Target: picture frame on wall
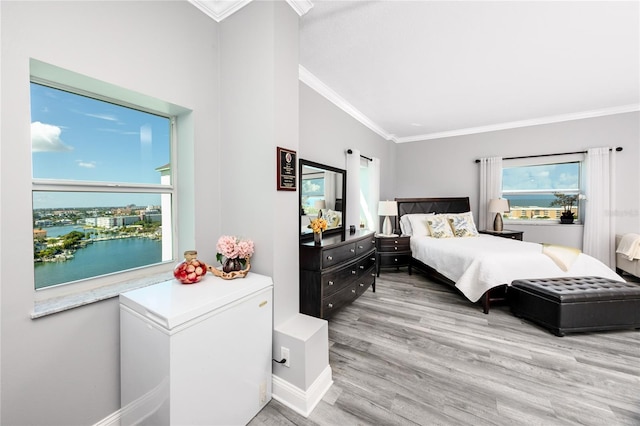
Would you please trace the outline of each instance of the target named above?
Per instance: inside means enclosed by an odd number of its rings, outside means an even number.
[[[277,190],[290,191],[296,191],[297,185],[296,162],[296,151],[291,150],[277,146]]]

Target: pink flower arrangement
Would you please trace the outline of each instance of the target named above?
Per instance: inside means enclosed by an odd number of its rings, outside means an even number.
[[[254,253],[254,242],[248,239],[242,240],[234,236],[228,236],[224,235],[219,238],[216,246],[217,252],[216,259],[221,263],[223,262],[222,258],[231,259],[238,259],[244,264],[245,259],[250,258]]]

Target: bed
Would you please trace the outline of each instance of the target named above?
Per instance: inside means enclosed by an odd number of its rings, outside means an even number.
[[[411,235],[412,265],[424,271],[437,280],[452,285],[471,302],[481,302],[484,312],[488,313],[492,302],[505,298],[507,287],[516,279],[592,276],[598,276],[624,282],[621,277],[601,262],[592,257],[573,249],[515,240],[476,233],[468,197],[448,198],[396,198],[398,206],[397,228],[404,234]],[[449,218],[466,223],[454,228],[455,235],[435,237],[429,231],[438,232],[437,222],[449,224]]]

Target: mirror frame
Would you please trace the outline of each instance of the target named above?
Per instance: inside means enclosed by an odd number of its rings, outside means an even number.
[[[298,185],[299,191],[299,224],[298,228],[300,233],[300,237],[301,241],[309,241],[313,239],[313,233],[302,233],[302,218],[304,211],[302,207],[302,200],[303,167],[307,166],[334,172],[342,175],[342,209],[337,211],[341,211],[342,217],[341,226],[330,229],[324,232],[325,235],[344,234],[346,219],[346,205],[347,185],[346,187],[347,174],[346,170],[307,160],[300,158],[298,167],[299,173],[299,180]]]

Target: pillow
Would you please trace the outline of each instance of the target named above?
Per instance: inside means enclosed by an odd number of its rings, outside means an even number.
[[[454,235],[448,219],[447,215],[435,215],[426,220],[430,231],[431,236],[437,238],[449,238],[454,237]]]
[[[403,218],[407,216],[410,226],[410,233],[406,235],[419,236],[427,236],[431,235],[427,223],[427,219],[431,217],[436,216],[432,213],[427,214],[412,214],[404,215]]]
[[[479,235],[474,222],[473,216],[471,212],[465,212],[467,213],[453,214],[447,214],[448,221],[453,232],[455,237],[474,237]]]
[[[402,234],[405,235],[412,235],[412,230],[408,215],[404,214],[406,215],[401,216],[400,219],[400,229]]]

